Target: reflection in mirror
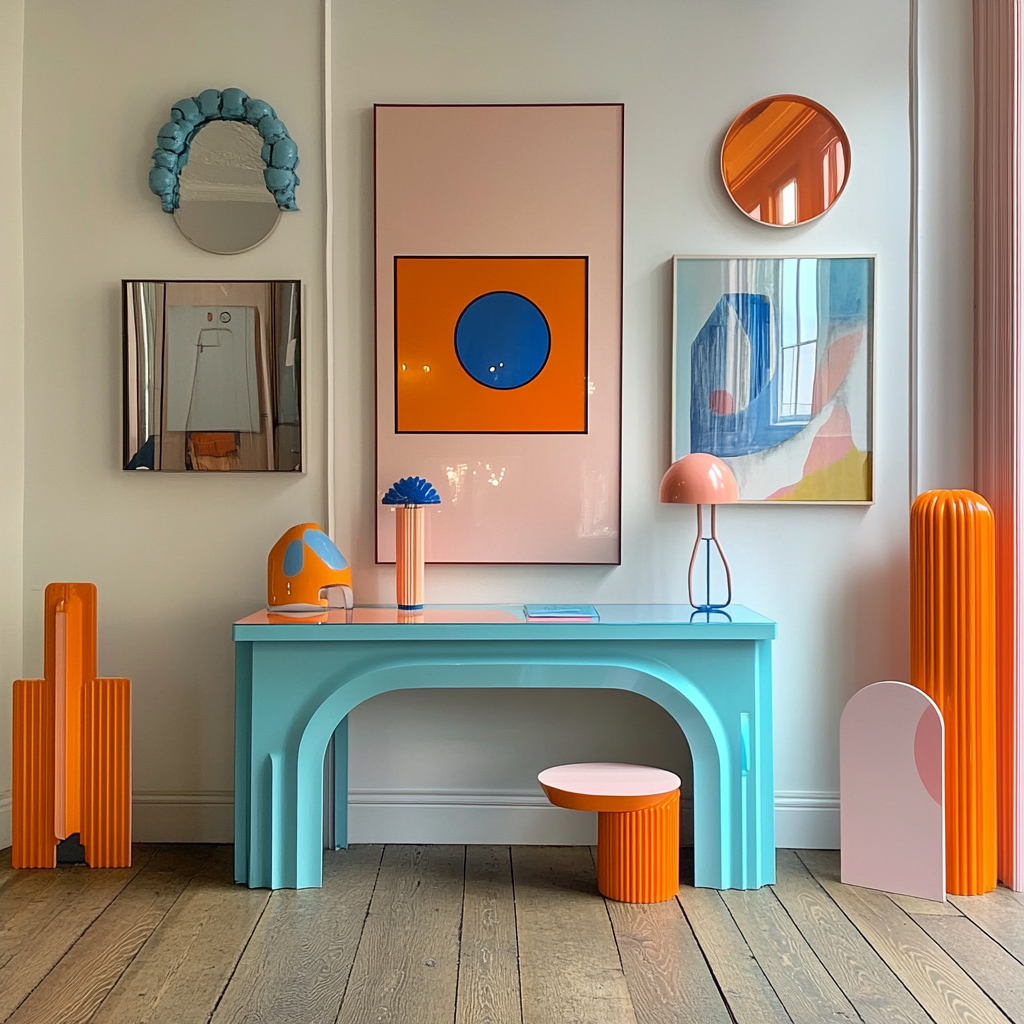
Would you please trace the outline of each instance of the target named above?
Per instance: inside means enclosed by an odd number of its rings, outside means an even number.
[[[752,219],[774,226],[793,226],[815,219],[831,207],[842,192],[848,179],[850,166],[850,146],[845,132],[835,117],[820,104],[801,96],[780,95],[764,99],[746,109],[733,123],[726,136],[721,155],[721,169],[726,188],[736,205]]]
[[[178,227],[191,242],[208,251],[220,254],[235,254],[251,249],[266,239],[279,221],[280,211],[273,195],[267,188],[264,178],[265,165],[261,153],[264,142],[256,128],[242,121],[217,120],[209,122],[197,132],[191,143],[188,159],[179,176],[180,204],[174,215]]]
[[[122,286],[124,342],[124,469],[136,470],[195,471],[301,471],[301,357],[300,281],[185,282],[123,281]]]

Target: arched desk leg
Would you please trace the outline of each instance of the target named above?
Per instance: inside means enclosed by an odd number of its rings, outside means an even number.
[[[234,753],[235,769],[234,814],[234,876],[236,882],[245,884],[249,882],[250,831],[250,814],[252,783],[250,768],[252,712],[252,666],[253,660],[252,643],[235,641],[235,749]]]
[[[333,801],[333,835],[330,846],[335,849],[348,848],[348,718],[346,716],[337,727],[333,735],[334,745],[334,779],[331,797]]]

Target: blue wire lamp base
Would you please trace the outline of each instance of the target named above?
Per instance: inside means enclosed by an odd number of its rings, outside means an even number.
[[[698,612],[718,612],[728,607],[732,600],[731,572],[729,564],[717,536],[716,505],[711,505],[711,532],[709,537],[703,537],[703,523],[702,506],[697,504],[697,536],[689,564],[688,577],[688,595],[691,606]],[[712,543],[716,547],[725,571],[727,587],[726,600],[722,603],[711,602],[710,577],[711,549]],[[702,541],[705,546],[705,599],[703,603],[697,603],[694,594],[694,572]]]

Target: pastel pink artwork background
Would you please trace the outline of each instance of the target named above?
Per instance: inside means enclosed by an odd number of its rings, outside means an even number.
[[[623,107],[617,104],[585,105],[455,106],[385,105],[375,107],[377,562],[394,562],[395,538],[393,517],[378,502],[392,482],[410,474],[425,477],[438,489],[443,503],[428,519],[427,562],[514,562],[615,564],[619,563]],[[393,261],[396,255],[588,255],[589,432],[582,435],[448,434],[395,434]]]
[[[840,723],[841,853],[842,882],[939,901],[945,901],[945,826],[944,821],[943,722],[937,705],[925,693],[903,682],[886,681],[869,685],[853,696],[847,704]]]

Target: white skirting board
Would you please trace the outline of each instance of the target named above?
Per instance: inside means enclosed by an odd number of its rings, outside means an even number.
[[[819,849],[832,850],[840,848],[839,792],[782,791],[775,794],[775,809],[776,847],[784,849]]]
[[[133,795],[133,839],[137,842],[168,842],[233,843],[234,823],[233,791],[136,791]]]
[[[411,790],[403,791],[355,790],[350,793],[349,842],[442,843],[589,845],[596,842],[596,816],[552,807],[542,795],[531,792],[447,790]],[[777,792],[775,804],[776,846],[784,848],[839,849],[839,797],[838,793],[804,792]],[[683,845],[693,845],[693,798],[682,798],[680,838]]]
[[[0,792],[0,849],[4,849],[12,844],[12,806],[11,791]]]
[[[593,845],[596,840],[596,816],[552,807],[540,793],[518,791],[420,790],[355,790],[350,793],[349,842]],[[233,795],[231,791],[136,791],[133,800],[133,837],[138,842],[231,842],[233,838]],[[776,846],[784,848],[839,849],[839,794],[824,792],[780,792],[776,794]],[[11,844],[11,794],[0,792],[0,850]],[[692,843],[692,800],[684,798],[681,807],[681,839],[685,846]]]

